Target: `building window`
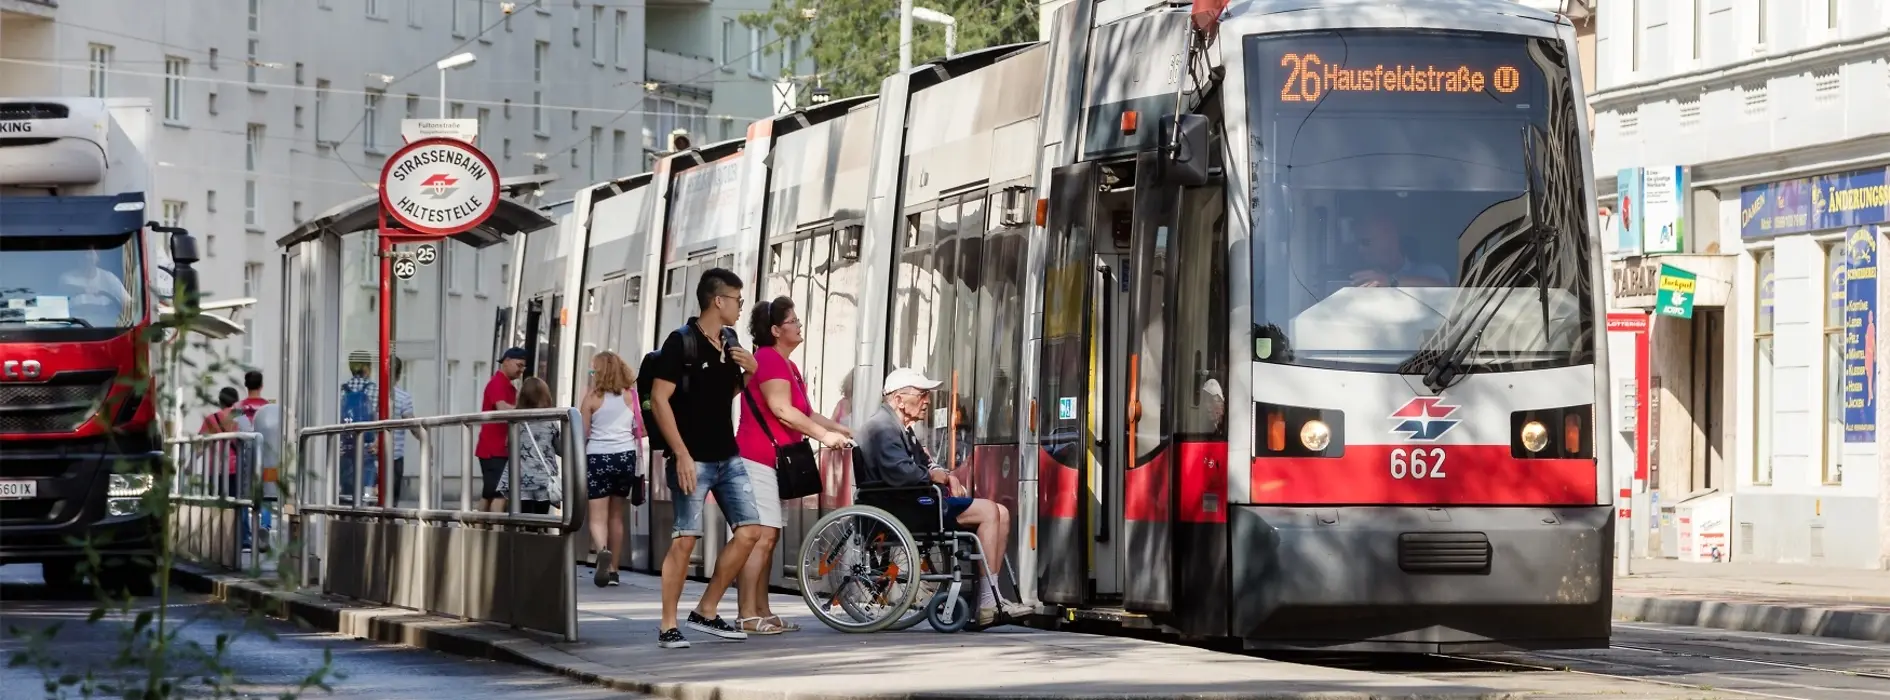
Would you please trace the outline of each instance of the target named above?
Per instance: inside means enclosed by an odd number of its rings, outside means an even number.
[[[295,62],[293,70],[293,80],[296,85],[303,85],[305,81],[305,66],[303,62]]]
[[[1758,294],[1757,313],[1754,336],[1755,352],[1755,431],[1753,483],[1764,485],[1772,483],[1774,410],[1776,392],[1774,386],[1774,351],[1775,253],[1769,249],[1759,253],[1757,262]]]
[[[476,110],[477,128],[484,129],[491,119],[491,109],[482,107]]]
[[[418,28],[422,26],[422,3],[426,0],[408,0],[407,11],[407,21],[410,26]]]
[[[259,45],[260,41],[257,39],[248,39],[247,44],[246,81],[252,85],[258,82],[258,69],[260,64],[259,57]]]
[[[165,65],[163,119],[170,122],[182,122],[184,118],[184,92],[185,78],[188,72],[188,60],[180,57],[165,57]]]
[[[487,277],[484,273],[484,261],[487,249],[481,248],[473,251],[472,279],[475,294],[482,298],[487,297]]]
[[[161,207],[161,220],[165,226],[174,227],[182,227],[185,218],[186,202],[174,200],[163,200]]]
[[[1838,0],[1827,0],[1827,28],[1832,29],[1837,29],[1839,25],[1839,4]]]
[[[1702,58],[1704,41],[1703,24],[1705,10],[1703,0],[1693,0],[1692,4],[1691,21],[1692,32],[1691,36],[1692,52],[1692,58],[1698,60]]]
[[[329,92],[329,81],[322,79],[317,79],[314,101],[314,110],[313,117],[315,137],[318,146],[323,145],[324,139],[323,126]]]
[[[1642,32],[1641,13],[1641,0],[1631,0],[1630,15],[1631,26],[1630,47],[1630,71],[1639,72],[1641,65],[1641,36]]]
[[[512,150],[512,142],[510,138],[502,138],[502,158],[509,161],[513,157]]]
[[[293,108],[293,125],[297,128],[301,128],[305,126],[304,107],[296,104]]]
[[[593,5],[592,10],[592,17],[590,37],[593,62],[600,65],[604,64],[606,60],[606,46],[602,36],[605,26],[605,8],[601,5]]]
[[[108,77],[113,60],[114,48],[108,45],[98,44],[89,44],[88,86],[88,97],[101,98],[108,96]]]
[[[470,23],[470,0],[452,0],[451,11],[451,31],[454,36],[462,38],[468,36],[467,27]],[[419,0],[411,0],[416,2]]]
[[[213,47],[208,49],[207,56],[209,69],[213,71],[219,70],[219,58],[220,54],[219,49]]]
[[[405,105],[405,119],[419,119],[420,98],[417,94],[407,94]]]
[[[763,30],[759,28],[749,28],[749,37],[748,70],[751,75],[758,77],[763,76]]]
[[[603,127],[591,127],[589,141],[589,155],[590,181],[594,183],[600,181],[600,166],[603,160],[600,156],[603,148]]]
[[[450,246],[442,246],[440,251],[442,274],[447,284],[447,294],[458,295],[462,294],[461,270],[464,266],[461,256],[466,250]]]
[[[246,263],[244,267],[243,290],[243,297],[253,299],[260,299],[262,291],[262,283],[264,268],[262,263]],[[256,364],[253,328],[253,320],[247,318],[244,322],[243,347],[244,364],[248,367],[255,368]]]
[[[217,210],[217,194],[215,190],[208,190],[205,197],[206,211],[214,214]]]
[[[249,32],[258,34],[261,30],[261,16],[260,18],[262,0],[248,0],[248,22],[247,27]]]
[[[293,201],[291,209],[292,215],[292,223],[299,226],[304,220],[304,206],[302,201]]]
[[[1768,0],[1755,0],[1755,43],[1759,46],[1764,46],[1768,40],[1767,22],[1768,10]]]
[[[464,117],[465,105],[460,102],[452,102],[449,107],[449,118],[454,119],[460,119]]]
[[[367,16],[371,18],[384,18],[383,10],[381,0],[365,0],[365,7]]]
[[[543,102],[546,69],[548,60],[549,42],[538,41],[534,43],[533,66],[533,90],[532,94],[533,126],[534,131],[539,134],[548,134],[549,129]]]
[[[614,62],[617,68],[629,68],[629,47],[627,37],[628,33],[629,13],[624,10],[616,10],[615,17],[613,46]]]
[[[611,172],[613,176],[627,172],[628,165],[625,160],[627,151],[627,136],[624,130],[613,130]]]
[[[265,132],[263,124],[251,124],[246,127],[246,170],[250,172],[257,172],[261,159]]]
[[[260,197],[258,185],[255,180],[246,180],[244,184],[245,208],[244,219],[246,227],[255,228],[260,227]]]
[[[364,112],[362,120],[363,146],[366,151],[379,151],[379,137],[378,130],[381,104],[384,97],[384,92],[376,90],[367,90],[364,100]]]
[[[721,49],[721,62],[724,70],[731,70],[739,55],[736,48],[739,37],[737,22],[734,18],[724,18],[722,26]]]
[[[1848,264],[1848,241],[1840,240],[1825,248],[1827,274],[1826,293],[1827,300],[1823,334],[1825,362],[1824,380],[1825,444],[1822,475],[1823,483],[1834,485],[1842,483],[1844,462],[1843,452],[1846,426],[1845,407],[1845,351],[1846,287]]]

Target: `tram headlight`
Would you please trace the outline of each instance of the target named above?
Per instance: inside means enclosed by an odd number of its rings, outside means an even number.
[[[1299,440],[1306,449],[1316,452],[1324,451],[1330,443],[1332,435],[1330,428],[1322,421],[1316,419],[1305,422],[1299,432]]]
[[[1531,420],[1523,425],[1519,434],[1523,447],[1532,453],[1539,453],[1548,446],[1548,430],[1540,421]]]

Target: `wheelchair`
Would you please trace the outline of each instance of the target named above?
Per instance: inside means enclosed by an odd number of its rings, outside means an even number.
[[[908,629],[925,619],[936,631],[955,634],[973,623],[984,552],[975,532],[946,519],[948,489],[936,484],[915,487],[858,489],[854,505],[833,511],[818,521],[807,535],[800,552],[797,581],[805,603],[823,623],[840,632],[859,633]]]

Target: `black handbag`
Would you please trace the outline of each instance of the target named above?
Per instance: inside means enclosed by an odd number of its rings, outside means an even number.
[[[742,392],[746,403],[769,442],[775,446],[776,454],[775,465],[780,500],[795,500],[819,493],[821,489],[821,479],[813,446],[804,438],[786,446],[776,442],[765,417],[760,411],[749,390],[744,388]]]

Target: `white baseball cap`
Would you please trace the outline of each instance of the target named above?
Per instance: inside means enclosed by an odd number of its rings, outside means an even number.
[[[941,385],[940,381],[928,379],[921,372],[908,368],[897,368],[887,375],[882,393],[888,395],[907,388],[917,388],[923,390],[931,390]]]

